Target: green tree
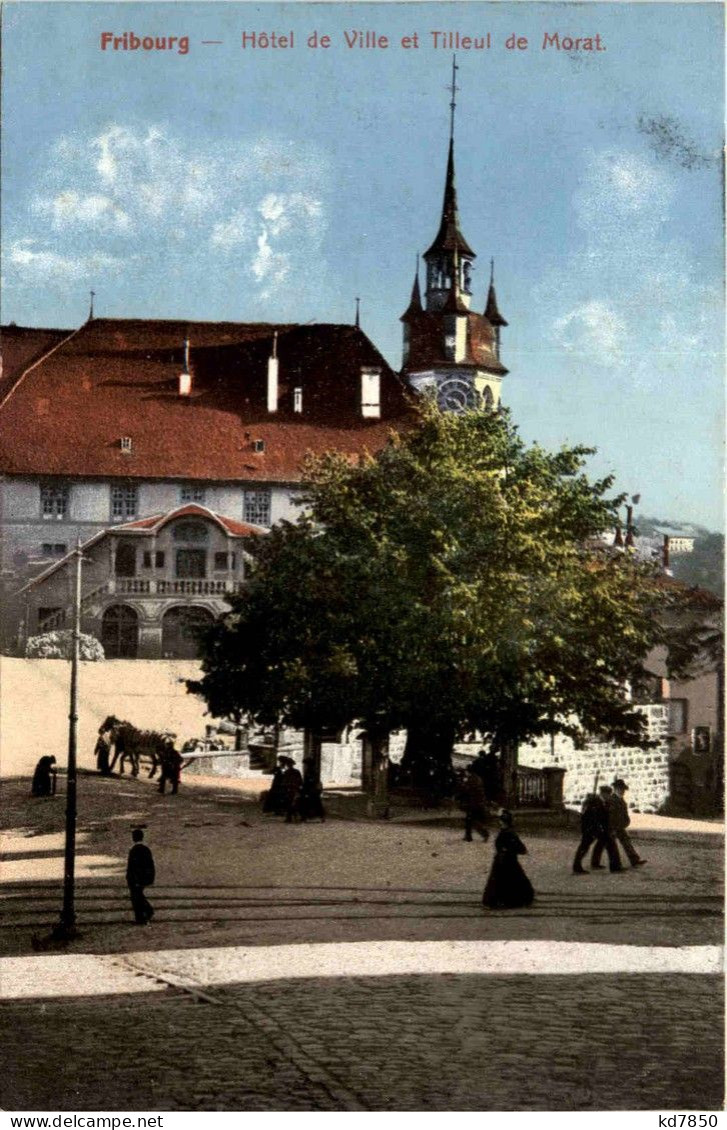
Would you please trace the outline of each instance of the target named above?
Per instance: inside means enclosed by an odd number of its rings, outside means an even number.
[[[611,479],[590,482],[583,469],[589,449],[573,448],[553,453],[525,445],[505,413],[446,415],[425,403],[415,428],[394,437],[384,451],[355,465],[337,453],[310,460],[306,469],[307,516],[278,528],[260,547],[252,581],[208,636],[202,678],[190,688],[204,695],[214,713],[248,713],[261,722],[280,722],[316,729],[358,720],[378,744],[395,728],[408,729],[408,761],[446,768],[457,733],[476,730],[486,734],[512,767],[517,744],[547,733],[567,733],[579,744],[591,733],[632,744],[645,744],[644,719],[628,700],[626,685],[640,670],[645,655],[660,638],[658,611],[661,595],[652,570],[629,555],[610,552],[599,539],[603,530],[613,527],[621,497],[610,497]]]

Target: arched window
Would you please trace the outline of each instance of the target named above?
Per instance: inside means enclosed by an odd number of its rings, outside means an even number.
[[[179,541],[198,543],[206,541],[209,533],[207,524],[197,521],[180,521],[175,524],[172,531],[173,540]]]
[[[193,659],[198,657],[200,648],[200,632],[213,623],[214,617],[207,609],[195,606],[176,606],[169,609],[164,615],[162,623],[162,657],[167,658]]]
[[[101,641],[106,657],[110,659],[119,658],[136,658],[138,649],[138,617],[136,612],[127,605],[111,605],[104,613],[102,621]]]

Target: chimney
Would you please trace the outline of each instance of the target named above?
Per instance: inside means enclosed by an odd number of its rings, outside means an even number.
[[[278,335],[276,330],[273,336],[273,348],[272,355],[268,358],[267,377],[267,408],[268,412],[276,412],[278,407],[278,374],[279,364],[277,354],[277,341]]]
[[[192,380],[189,368],[189,340],[187,337],[184,344],[184,371],[179,374],[179,387],[178,389],[180,397],[188,397],[191,392],[191,386]]]
[[[673,575],[670,565],[670,536],[664,533],[663,538],[662,563],[664,572],[668,577]]]

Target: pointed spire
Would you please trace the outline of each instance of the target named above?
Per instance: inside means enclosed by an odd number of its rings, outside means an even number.
[[[425,258],[435,253],[443,251],[451,251],[455,248],[473,259],[475,255],[461,232],[456,193],[454,159],[454,138],[450,138],[442,213],[439,230],[435,239],[425,254]]]
[[[487,301],[484,313],[491,325],[496,326],[508,326],[507,322],[500,313],[498,308],[494,282],[494,257],[491,261],[491,273]]]
[[[419,255],[417,252],[415,273],[410,302],[406,310],[402,316],[402,320],[414,315],[422,313],[423,307],[422,308],[421,294],[419,280]]]

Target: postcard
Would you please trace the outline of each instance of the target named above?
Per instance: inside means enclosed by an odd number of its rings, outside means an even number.
[[[0,374],[1,754],[4,795],[0,1004],[6,1034],[0,1103],[7,1112],[47,1112],[52,1126],[101,1125],[102,1112],[127,1112],[126,1126],[172,1126],[201,1112],[484,1112],[532,1119],[551,1112],[627,1112],[658,1126],[715,1127],[723,1119],[723,861],[724,11],[719,3],[455,3],[9,2],[2,6],[2,370]]]

